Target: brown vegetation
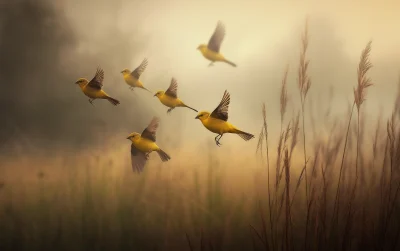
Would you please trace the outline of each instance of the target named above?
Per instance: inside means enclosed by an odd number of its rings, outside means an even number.
[[[365,125],[362,110],[367,88],[372,85],[367,72],[373,67],[369,60],[371,42],[362,52],[357,72],[358,81],[354,91],[354,101],[348,117],[336,118],[328,128],[315,129],[315,114],[306,110],[307,94],[311,84],[307,71],[309,62],[306,58],[308,39],[306,29],[302,37],[302,49],[298,71],[298,85],[302,101],[290,120],[285,117],[288,103],[287,86],[288,66],[283,75],[280,101],[281,129],[277,145],[271,148],[268,136],[268,114],[266,105],[262,107],[263,123],[257,147],[264,163],[262,168],[254,168],[258,161],[252,157],[235,157],[209,152],[201,156],[180,152],[180,148],[170,150],[176,154],[173,162],[157,166],[154,160],[142,175],[132,175],[126,146],[105,148],[79,153],[63,153],[55,157],[26,156],[22,150],[17,157],[2,157],[0,172],[0,249],[49,250],[107,250],[250,250],[366,250],[396,250],[400,233],[400,167],[400,94],[396,101],[392,117],[387,122],[384,129],[380,118],[375,129],[371,131]],[[302,122],[303,149],[298,149],[301,118]],[[305,121],[309,116],[312,130],[305,129]],[[357,108],[357,120],[352,119],[354,108]],[[322,129],[330,131],[327,137],[322,136]],[[330,110],[326,110],[324,120],[330,116]]]

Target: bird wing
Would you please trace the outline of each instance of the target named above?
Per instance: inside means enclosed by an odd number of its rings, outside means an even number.
[[[154,142],[156,141],[156,132],[158,128],[159,124],[159,119],[157,117],[153,117],[153,118],[147,128],[142,132],[141,137],[146,138]]]
[[[177,98],[177,92],[178,84],[176,79],[174,78],[172,78],[171,81],[169,88],[166,90],[165,94],[171,97],[176,98]]]
[[[136,148],[132,143],[131,145],[131,163],[133,171],[138,173],[142,172],[147,161],[147,157],[146,157],[145,153],[144,153]]]
[[[131,72],[131,75],[137,79],[139,79],[141,75],[145,70],[148,64],[148,62],[147,58],[144,58],[144,59],[141,63],[135,70]]]
[[[103,85],[104,75],[104,70],[99,67],[98,67],[96,71],[96,73],[92,80],[88,83],[88,86],[92,87],[92,88],[100,90],[101,89]]]
[[[216,26],[215,30],[210,39],[207,47],[211,50],[216,52],[219,53],[220,47],[223,40],[225,36],[225,28],[223,24],[219,21]]]
[[[230,94],[225,90],[224,94],[220,103],[216,108],[211,114],[210,116],[214,118],[226,121],[228,120],[228,110],[230,102]]]

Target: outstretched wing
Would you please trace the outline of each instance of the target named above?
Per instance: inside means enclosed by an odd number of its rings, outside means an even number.
[[[98,67],[96,71],[96,73],[92,80],[88,83],[88,86],[92,87],[92,88],[100,90],[101,89],[103,85],[104,75],[104,70],[99,67]]]
[[[148,64],[148,62],[147,58],[144,58],[144,59],[138,67],[133,71],[132,71],[131,75],[137,79],[139,79],[141,75],[145,70]]]
[[[210,116],[214,118],[226,121],[228,120],[228,110],[230,102],[230,94],[225,90],[224,94],[220,103],[216,108],[211,114]]]
[[[135,172],[141,173],[144,169],[146,162],[147,164],[147,159],[146,154],[137,149],[132,143],[131,145],[131,160],[132,170]]]
[[[146,138],[154,142],[156,141],[156,132],[158,128],[159,124],[159,119],[157,117],[153,117],[153,118],[147,128],[142,132],[141,137]]]
[[[172,78],[171,81],[169,88],[166,90],[165,94],[171,97],[176,98],[177,98],[177,92],[178,84],[176,79],[174,78]]]
[[[218,21],[217,25],[214,32],[211,37],[208,43],[208,45],[207,47],[211,50],[216,52],[219,53],[220,47],[223,40],[225,36],[225,28],[221,21]]]

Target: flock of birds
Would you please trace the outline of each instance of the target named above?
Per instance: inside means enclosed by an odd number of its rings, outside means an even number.
[[[228,110],[230,102],[230,94],[225,90],[222,99],[213,112],[201,111],[199,112],[195,109],[186,105],[177,95],[178,84],[176,79],[172,78],[169,88],[165,91],[158,91],[153,95],[158,98],[162,104],[168,107],[168,114],[177,107],[185,107],[193,110],[199,114],[194,119],[199,119],[205,128],[212,132],[217,134],[215,141],[218,147],[221,145],[219,141],[225,133],[233,133],[238,135],[242,138],[247,141],[255,137],[254,135],[240,130],[228,122]],[[163,162],[170,160],[172,158],[156,144],[156,132],[159,125],[159,118],[153,117],[150,123],[141,134],[136,132],[131,133],[127,138],[131,142],[131,160],[133,171],[138,172],[142,172],[151,152],[156,151]],[[212,66],[214,62],[224,62],[236,68],[236,64],[226,59],[220,52],[220,47],[225,35],[225,26],[219,21],[208,43],[199,45],[197,49],[201,52],[203,56],[211,62],[208,66]],[[89,97],[89,102],[93,105],[94,99],[105,99],[117,106],[120,102],[116,99],[109,96],[103,89],[104,71],[99,67],[93,79],[89,81],[85,78],[81,78],[76,81],[84,94]],[[139,88],[149,91],[141,82],[140,77],[145,70],[148,64],[147,59],[144,59],[140,65],[132,72],[128,68],[121,71],[126,84],[128,84],[130,89]]]

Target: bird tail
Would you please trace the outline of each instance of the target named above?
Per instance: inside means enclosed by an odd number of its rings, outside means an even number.
[[[153,93],[151,91],[146,88],[142,86],[139,88],[141,88],[151,93]]]
[[[234,133],[239,135],[240,137],[246,141],[250,140],[250,139],[254,138],[254,135],[250,134],[251,133],[244,132],[238,129],[234,129],[233,132]]]
[[[157,152],[162,161],[165,162],[171,159],[171,157],[165,152],[161,149],[160,149],[158,150],[157,151]]]
[[[195,109],[186,105],[187,104],[183,104],[183,106],[192,110],[196,112],[197,112],[199,111]]]
[[[238,66],[234,63],[226,59],[222,60],[226,63],[227,63],[234,67],[236,67]]]
[[[107,96],[106,99],[111,103],[116,106],[117,105],[121,104],[120,103],[119,101],[109,96]]]

